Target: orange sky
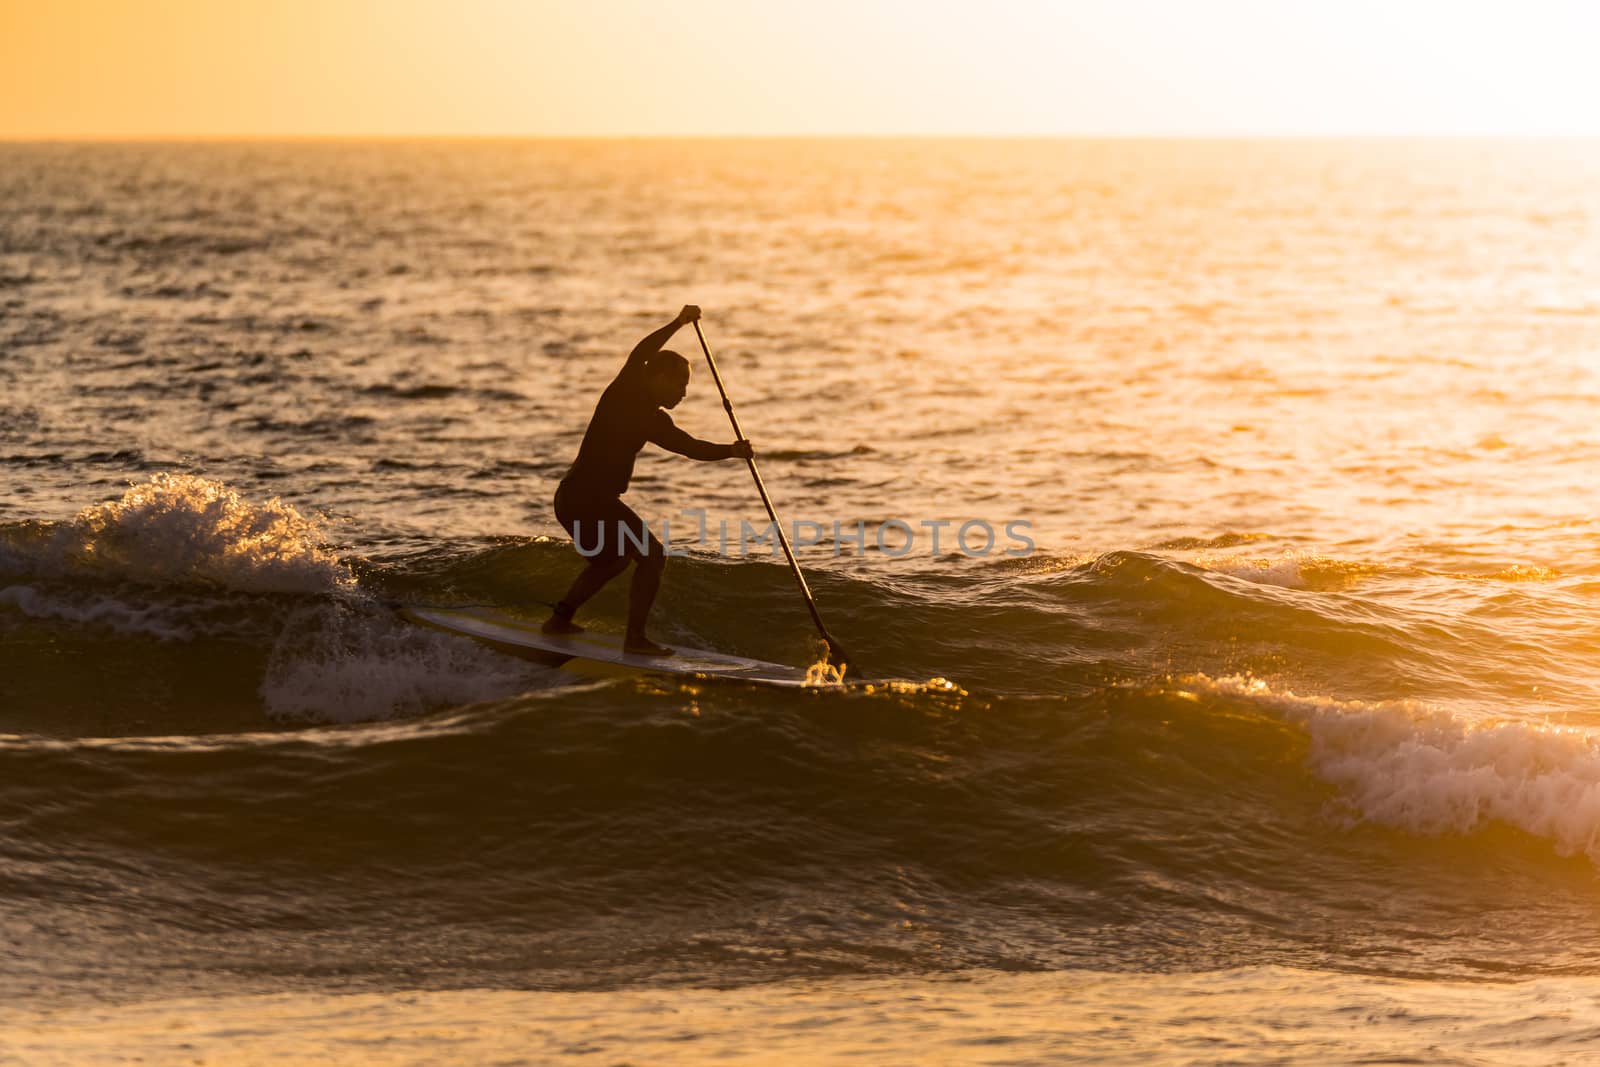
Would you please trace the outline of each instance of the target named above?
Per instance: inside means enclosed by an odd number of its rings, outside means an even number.
[[[1600,4],[1551,0],[1055,0],[305,0],[0,0],[0,138],[96,136],[862,134],[1098,135],[1555,134],[1600,135]]]

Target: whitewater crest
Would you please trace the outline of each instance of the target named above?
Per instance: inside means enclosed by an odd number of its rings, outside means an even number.
[[[204,583],[242,592],[323,593],[354,588],[355,577],[325,546],[320,524],[276,497],[254,503],[226,484],[194,475],[162,473],[129,488],[120,499],[86,507],[72,521],[57,526],[49,536],[25,549],[31,570],[44,576],[88,572],[119,579],[161,583]]]
[[[1192,675],[1181,680],[1186,688],[1215,695],[1247,699],[1306,729],[1311,739],[1310,763],[1320,776],[1339,787],[1356,818],[1421,833],[1469,833],[1496,821],[1552,841],[1560,855],[1583,854],[1600,867],[1600,732],[1591,729],[1518,721],[1476,722],[1417,701],[1343,701],[1276,690],[1259,678]]]
[[[272,649],[258,693],[269,716],[280,721],[347,723],[403,718],[448,707],[513,696],[539,686],[549,671],[490,651],[470,642],[369,612],[360,604],[325,603],[304,606],[285,623]]]

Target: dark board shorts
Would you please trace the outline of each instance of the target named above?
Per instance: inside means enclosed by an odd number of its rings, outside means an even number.
[[[617,497],[587,495],[573,490],[564,482],[558,487],[554,500],[556,516],[562,527],[571,535],[580,554],[591,560],[601,560],[621,558],[639,559],[647,555],[663,555],[662,547],[650,532],[645,522]]]

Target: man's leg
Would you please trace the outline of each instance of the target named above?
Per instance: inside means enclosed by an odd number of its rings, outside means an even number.
[[[630,587],[628,624],[624,645],[625,651],[647,655],[672,655],[672,649],[652,642],[645,634],[645,629],[653,603],[659,589],[665,563],[665,555],[659,543],[652,538],[649,552],[639,559]]]
[[[542,632],[553,634],[582,632],[583,628],[572,621],[573,614],[611,580],[620,574],[628,565],[627,556],[595,556],[577,577],[550,617],[542,626]]]

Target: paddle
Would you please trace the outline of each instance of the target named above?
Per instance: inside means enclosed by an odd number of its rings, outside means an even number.
[[[806,580],[799,566],[752,455],[746,461],[762,500],[813,621],[828,649],[828,661],[842,672],[850,660],[841,647],[829,633],[822,619]],[[694,328],[718,389],[737,440],[743,442],[745,438],[713,357],[697,319]]]

